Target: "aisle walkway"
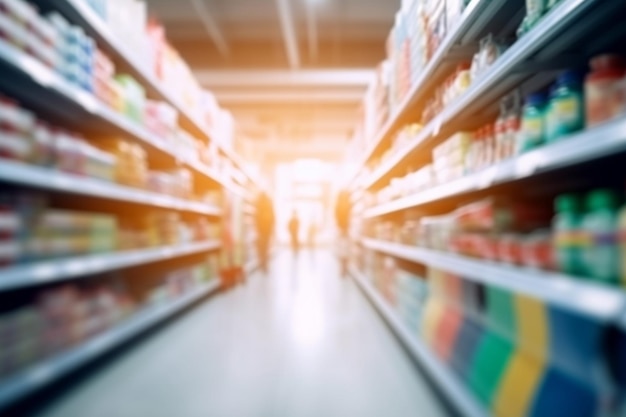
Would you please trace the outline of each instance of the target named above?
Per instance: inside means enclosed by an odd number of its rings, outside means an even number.
[[[273,262],[271,276],[254,275],[245,286],[213,298],[100,369],[36,417],[428,417],[440,417],[446,414],[399,345],[351,280],[338,277],[338,266],[330,252],[303,252],[296,261],[289,252],[280,253]]]

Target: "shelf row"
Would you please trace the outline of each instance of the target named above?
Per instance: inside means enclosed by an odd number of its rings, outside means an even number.
[[[235,152],[216,141],[214,135],[200,119],[196,116],[169,90],[136,57],[132,50],[125,45],[122,39],[117,38],[98,15],[93,11],[85,0],[51,0],[51,4],[71,20],[82,27],[88,35],[92,37],[110,54],[120,59],[126,70],[142,84],[149,94],[153,95],[175,107],[182,117],[183,123],[194,134],[204,139],[213,141],[225,156],[231,160],[252,183],[258,186],[258,182]]]
[[[579,164],[593,161],[600,158],[626,152],[626,118],[621,118],[576,134],[560,142],[554,143],[497,164],[480,172],[466,176],[446,184],[440,185],[428,190],[368,209],[365,213],[365,217],[372,218],[381,216],[435,202],[440,200],[490,188],[495,185],[507,183],[541,174],[545,172],[571,167]]]
[[[443,129],[457,121],[459,117],[467,115],[490,101],[496,100],[521,80],[520,73],[524,66],[537,52],[542,50],[567,29],[571,22],[583,15],[597,1],[591,0],[564,0],[538,22],[534,28],[518,40],[479,78],[469,88],[465,93],[427,124],[405,147],[398,151],[367,177],[361,179],[360,187],[370,188],[380,181],[393,169],[408,158],[411,154],[435,140]],[[412,105],[422,92],[427,78],[420,78],[421,82],[410,92],[409,96],[383,128],[372,149],[378,148],[385,138],[392,134],[394,128],[407,117]],[[474,0],[474,4],[466,10],[463,22],[472,21],[481,15],[475,11],[478,3],[493,3],[488,1]],[[453,31],[449,36],[454,37],[464,36],[463,30],[468,23],[459,25],[458,32]],[[433,70],[429,67],[441,63],[433,60],[425,72],[429,75]],[[366,162],[370,159],[374,151],[372,150],[372,154],[368,155]],[[511,83],[505,81],[511,77]],[[443,59],[438,54],[435,58]],[[360,165],[358,169],[362,169],[364,165]]]
[[[58,259],[0,268],[0,292],[41,285],[79,277],[90,276],[107,272],[154,263],[217,250],[221,248],[221,242],[213,240],[165,247],[99,254]]]
[[[494,286],[517,293],[521,293],[562,307],[605,323],[613,323],[626,329],[626,293],[618,288],[585,281],[581,278],[563,274],[505,265],[483,260],[474,259],[454,254],[372,239],[362,239],[363,246],[369,249],[401,259],[460,275],[465,279],[490,286]]]
[[[449,32],[428,64],[420,74],[417,80],[397,109],[389,118],[357,163],[358,170],[351,177],[351,181],[355,181],[361,168],[368,162],[382,145],[384,141],[399,124],[414,104],[424,96],[426,90],[431,88],[436,78],[446,66],[450,55],[455,46],[470,35],[470,30],[479,31],[487,24],[492,15],[507,0],[473,0],[467,7],[456,27]]]
[[[182,199],[113,183],[102,180],[89,178],[13,161],[0,159],[0,181],[6,183],[83,196],[95,197],[101,199],[110,200],[156,207],[216,217],[221,216],[221,210],[207,203]]]
[[[15,72],[30,79],[30,82],[21,83],[19,93],[23,96],[27,95],[48,113],[56,114],[66,119],[69,124],[81,124],[100,133],[120,134],[135,139],[141,144],[178,163],[182,163],[197,172],[229,189],[235,187],[232,183],[222,178],[213,170],[203,164],[198,160],[184,159],[166,143],[143,127],[111,109],[91,95],[70,84],[54,72],[20,50],[0,40],[0,63]],[[15,84],[13,80],[7,76],[4,83]]]
[[[44,361],[0,383],[0,411],[19,400],[57,381],[104,354],[120,346],[179,313],[209,295],[219,290],[220,285],[219,281],[214,281],[201,287],[173,302],[153,307],[148,307],[134,315],[121,324],[93,338],[85,343]]]
[[[485,409],[474,399],[456,375],[439,360],[425,343],[420,340],[416,330],[410,329],[400,318],[387,302],[369,282],[367,278],[353,266],[350,269],[350,273],[362,291],[379,312],[412,356],[434,383],[436,388],[445,396],[460,415],[468,417],[485,417],[489,415]]]

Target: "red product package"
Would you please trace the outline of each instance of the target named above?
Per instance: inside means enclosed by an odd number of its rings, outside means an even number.
[[[486,199],[461,207],[454,212],[456,224],[460,230],[473,231],[525,231],[534,230],[550,223],[552,214],[549,207],[537,204],[521,203],[510,204],[492,199]]]
[[[548,270],[554,269],[555,265],[554,253],[552,236],[549,231],[540,231],[532,234],[526,238],[522,245],[522,260],[524,265],[534,268]]]
[[[513,234],[508,234],[501,237],[498,244],[498,257],[502,262],[514,265],[523,265],[523,247],[524,241],[521,236]]]

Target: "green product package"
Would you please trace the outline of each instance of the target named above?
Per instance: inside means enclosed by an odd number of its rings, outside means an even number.
[[[487,312],[491,326],[502,334],[506,336],[512,341],[516,339],[517,323],[514,297],[510,292],[494,287],[487,287]]]
[[[514,349],[511,341],[489,330],[484,336],[477,348],[469,374],[469,386],[483,404],[487,406],[491,406],[497,393],[510,361],[513,357]]]

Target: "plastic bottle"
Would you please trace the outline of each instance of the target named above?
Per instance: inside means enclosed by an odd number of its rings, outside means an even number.
[[[547,0],[526,0],[526,26],[527,30],[531,28],[537,23],[547,10]]]
[[[586,201],[587,213],[583,219],[583,228],[585,237],[584,260],[586,273],[590,278],[607,283],[615,283],[619,281],[620,269],[619,250],[617,238],[618,222],[618,198],[611,190],[596,190],[588,195]]]
[[[548,114],[548,120],[546,132],[546,140],[549,142],[555,141],[583,129],[585,124],[583,91],[581,77],[576,71],[567,71],[560,76],[552,90]]]
[[[555,199],[555,206],[556,214],[552,222],[553,232],[553,243],[556,256],[557,268],[561,271],[569,274],[578,275],[583,273],[582,253],[580,240],[582,224],[582,218],[580,208],[580,200],[574,195],[561,195]]]
[[[592,59],[590,63],[592,70],[587,76],[585,82],[585,98],[586,118],[587,126],[593,126],[611,119],[614,115],[613,112],[612,99],[616,86],[622,79],[626,72],[624,60],[619,55],[601,55]]]
[[[518,138],[518,153],[522,153],[537,147],[544,143],[545,137],[545,95],[542,93],[535,93],[527,96],[523,110],[521,122],[521,127]]]

